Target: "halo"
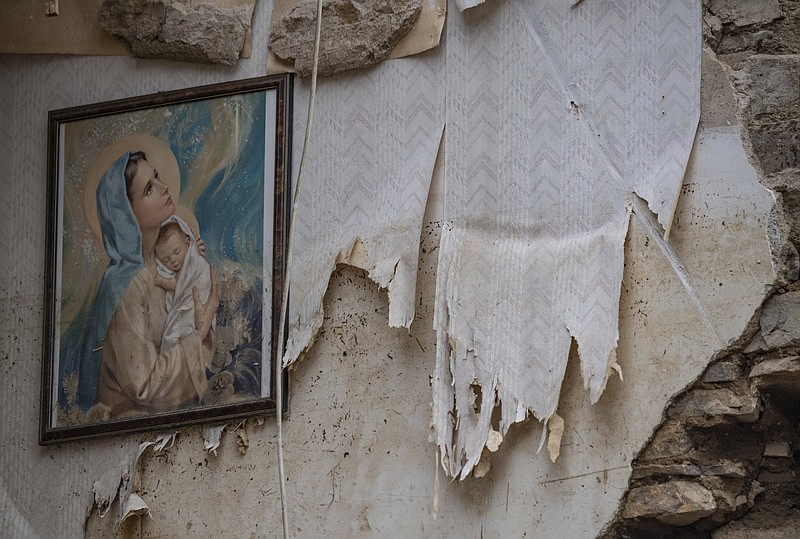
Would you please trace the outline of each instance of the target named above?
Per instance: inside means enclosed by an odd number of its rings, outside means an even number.
[[[108,145],[90,167],[84,189],[84,211],[87,223],[102,244],[102,236],[96,204],[96,191],[102,177],[111,165],[127,151],[142,151],[146,154],[147,160],[159,173],[159,177],[168,186],[170,191],[177,198],[180,192],[180,174],[177,161],[173,153],[165,142],[153,136],[145,134],[135,134],[120,138]],[[176,208],[176,213],[182,216],[188,210]]]

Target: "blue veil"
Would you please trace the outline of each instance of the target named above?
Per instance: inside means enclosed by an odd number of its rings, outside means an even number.
[[[64,386],[64,379],[77,373],[77,397],[75,403],[85,410],[96,401],[102,347],[111,318],[134,277],[143,268],[142,243],[141,232],[128,199],[124,173],[131,153],[127,152],[112,164],[101,179],[96,192],[97,208],[103,243],[109,262],[101,281],[93,303],[89,309],[83,307],[61,339],[59,355],[59,403],[66,408],[70,400]]]

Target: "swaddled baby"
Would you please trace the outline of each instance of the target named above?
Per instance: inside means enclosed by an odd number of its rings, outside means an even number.
[[[166,298],[167,319],[161,344],[162,352],[177,343],[179,339],[195,330],[193,288],[197,288],[201,301],[206,302],[211,290],[211,271],[209,263],[200,254],[190,228],[185,221],[175,215],[162,224],[155,247],[158,274],[155,278],[155,284],[167,291]]]

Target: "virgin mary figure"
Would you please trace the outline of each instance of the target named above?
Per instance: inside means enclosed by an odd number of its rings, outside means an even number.
[[[59,382],[70,376],[77,376],[76,404],[88,413],[89,420],[107,419],[167,411],[199,404],[207,387],[206,369],[211,365],[214,348],[214,333],[212,326],[219,300],[218,286],[212,269],[212,285],[207,301],[195,300],[195,330],[181,337],[175,345],[162,350],[161,344],[167,317],[165,290],[155,285],[156,267],[155,244],[161,224],[175,213],[176,207],[167,184],[142,150],[132,148],[118,156],[103,174],[96,191],[96,208],[105,252],[109,260],[91,307],[79,313],[61,339],[59,361]],[[59,383],[59,402],[63,408],[68,398],[63,384]]]

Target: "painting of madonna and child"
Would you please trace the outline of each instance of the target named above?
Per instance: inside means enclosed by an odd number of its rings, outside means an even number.
[[[50,112],[50,213],[41,442],[47,442],[219,420],[275,410],[273,371],[280,292],[286,194],[289,78],[268,77]]]

